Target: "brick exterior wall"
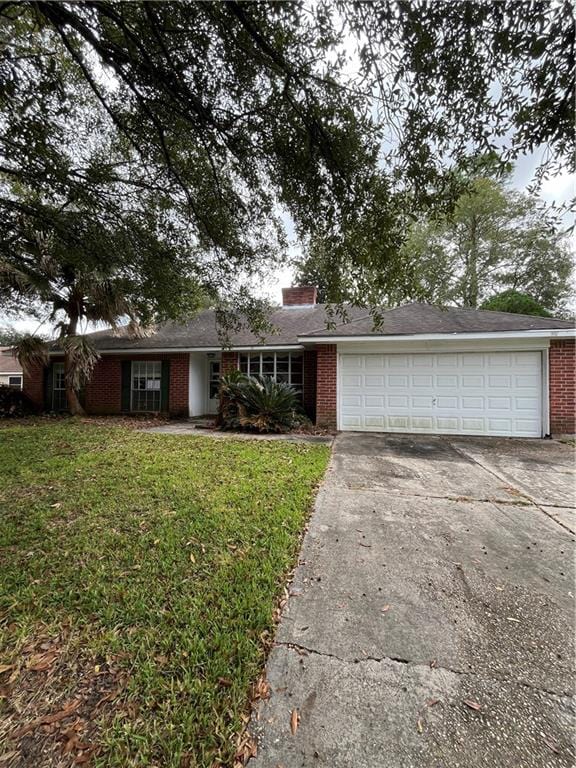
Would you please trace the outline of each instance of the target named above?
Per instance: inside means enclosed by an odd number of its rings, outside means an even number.
[[[282,300],[283,306],[308,305],[316,304],[317,292],[317,288],[313,286],[302,286],[298,287],[282,288]]]
[[[41,412],[44,408],[44,367],[40,364],[31,365],[30,371],[23,373],[23,392],[32,402],[36,408]]]
[[[304,409],[308,417],[315,422],[316,414],[316,379],[317,375],[316,354],[316,350],[305,350],[303,357],[303,401]]]
[[[227,350],[222,352],[221,357],[221,375],[227,374],[234,370],[238,369],[238,353],[234,351]]]
[[[122,362],[128,360],[144,360],[155,361],[170,360],[169,415],[175,417],[187,417],[189,412],[188,402],[189,390],[189,353],[158,353],[150,352],[150,354],[134,356],[126,355],[103,356],[95,367],[92,376],[85,389],[85,408],[88,414],[121,414],[121,396]],[[44,369],[39,365],[29,376],[24,375],[24,390],[40,409],[44,409]]]
[[[552,340],[549,351],[549,380],[550,402],[550,428],[552,434],[576,434],[576,342],[572,339],[564,339],[562,340]]]
[[[321,426],[336,428],[337,420],[337,348],[335,344],[317,345],[317,371],[316,382],[317,386],[316,397],[316,423]]]
[[[118,355],[108,357],[102,357],[95,367],[91,379],[86,386],[85,395],[85,408],[88,414],[121,414],[121,359]]]

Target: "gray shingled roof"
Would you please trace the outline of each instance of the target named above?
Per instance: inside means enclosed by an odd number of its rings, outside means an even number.
[[[516,331],[544,329],[565,329],[575,327],[571,321],[498,312],[458,309],[443,309],[425,304],[413,303],[385,311],[383,325],[376,329],[368,309],[346,306],[347,323],[336,317],[331,324],[326,305],[280,308],[272,312],[270,319],[276,330],[263,341],[247,329],[231,333],[229,339],[231,346],[283,345],[297,345],[299,337],[329,336],[406,335],[429,333],[453,333]],[[96,332],[90,335],[96,347],[102,350],[186,349],[191,347],[206,348],[217,348],[221,346],[214,310],[204,310],[186,324],[164,323],[149,337],[137,339],[129,337],[125,328],[115,334],[109,330]]]
[[[22,367],[18,361],[10,351],[11,347],[0,347],[0,373],[4,374],[11,373],[17,374],[22,372]]]
[[[367,312],[352,321],[328,330],[320,329],[308,336],[312,338],[316,336],[377,336],[427,334],[447,334],[565,329],[575,329],[574,321],[493,311],[453,308],[442,308],[422,303],[412,303],[384,311],[382,326],[375,328],[372,316]],[[301,337],[309,335],[304,332]]]
[[[116,334],[109,330],[99,331],[89,335],[98,349],[107,350],[133,349],[188,348],[192,347],[207,348],[221,347],[222,341],[218,334],[214,310],[204,310],[189,322],[180,324],[170,322],[160,325],[154,334],[146,338],[136,339],[128,337],[126,329],[122,329]],[[247,328],[229,334],[229,343],[233,346],[255,346],[264,343],[270,345],[298,345],[298,335],[311,333],[319,329],[325,329],[328,324],[328,315],[326,305],[319,304],[314,306],[280,308],[273,311],[270,317],[271,323],[277,330],[267,336],[264,342]],[[366,315],[366,308],[346,307],[347,318],[352,319]],[[337,316],[336,321],[343,322]]]

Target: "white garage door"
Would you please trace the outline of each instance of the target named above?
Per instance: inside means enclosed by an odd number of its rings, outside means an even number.
[[[342,430],[461,434],[542,437],[542,360],[540,351],[524,352],[480,352],[425,354],[341,354],[339,364],[339,423]]]

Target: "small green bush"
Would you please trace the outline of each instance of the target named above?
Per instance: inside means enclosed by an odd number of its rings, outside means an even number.
[[[221,386],[220,426],[224,429],[241,429],[260,432],[286,432],[301,422],[301,407],[296,393],[288,384],[265,377],[249,377],[237,371],[235,371],[222,377]]]

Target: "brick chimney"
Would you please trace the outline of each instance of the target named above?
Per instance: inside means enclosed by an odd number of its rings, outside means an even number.
[[[287,288],[282,288],[282,303],[284,307],[291,306],[308,306],[316,304],[317,292],[317,288],[314,286],[295,286]]]

